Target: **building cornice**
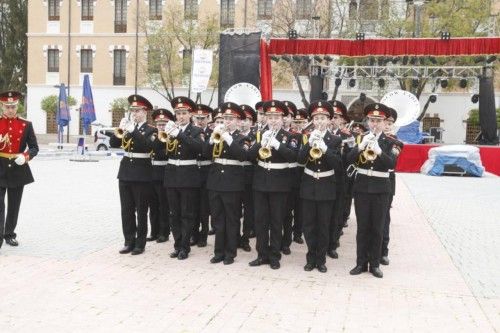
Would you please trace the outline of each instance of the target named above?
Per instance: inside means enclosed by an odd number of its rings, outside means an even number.
[[[134,33],[91,33],[93,34],[87,33],[70,33],[71,37],[91,37],[93,38],[98,37],[111,38],[109,37],[117,38],[121,38],[126,37],[135,38],[136,34]],[[62,38],[69,37],[67,33],[26,33],[27,37],[48,38]],[[146,33],[138,33],[139,37],[146,37]]]

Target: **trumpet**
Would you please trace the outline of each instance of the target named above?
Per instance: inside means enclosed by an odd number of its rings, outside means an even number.
[[[158,134],[158,140],[163,143],[167,143],[169,139],[169,134],[167,132],[163,131],[159,131]]]
[[[316,160],[321,158],[323,154],[323,153],[319,147],[318,141],[314,141],[313,145],[309,152],[309,157],[310,155],[311,160]]]
[[[261,147],[258,152],[260,158],[263,160],[270,158],[272,155],[272,153],[270,143],[271,142],[270,138],[277,136],[278,130],[273,129],[270,133],[269,140],[267,140],[266,144]]]
[[[361,157],[362,155],[363,159],[361,159],[361,163],[365,163],[369,161],[373,161],[377,158],[377,154],[375,153],[373,148],[375,144],[378,139],[379,135],[375,134],[374,135],[374,136],[369,142],[363,151]]]
[[[223,139],[222,140],[222,135],[225,131],[225,126],[223,125],[220,126],[215,128],[212,134],[212,140],[215,144],[219,144]]]

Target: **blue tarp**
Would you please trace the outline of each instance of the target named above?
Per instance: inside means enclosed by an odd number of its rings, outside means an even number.
[[[440,176],[443,174],[445,165],[454,165],[459,167],[465,171],[469,175],[480,177],[483,175],[484,169],[471,162],[464,157],[456,157],[452,156],[440,155],[441,156],[436,156],[434,164],[430,171],[429,170],[428,175],[435,176]]]
[[[420,132],[420,122],[415,120],[415,121],[405,126],[400,127],[397,133],[397,135],[398,139],[405,143],[417,144],[422,142],[423,136],[422,137],[422,132]]]

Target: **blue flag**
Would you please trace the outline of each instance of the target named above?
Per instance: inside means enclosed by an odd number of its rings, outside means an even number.
[[[95,110],[90,82],[88,74],[84,74],[83,89],[81,108],[81,117],[83,125],[84,134],[87,133],[87,130],[90,124],[96,120]]]
[[[71,119],[68,103],[67,101],[66,88],[64,84],[61,84],[60,87],[58,103],[57,107],[56,120],[59,127],[59,142],[62,143],[62,139],[64,130],[64,126],[68,126],[69,122]]]

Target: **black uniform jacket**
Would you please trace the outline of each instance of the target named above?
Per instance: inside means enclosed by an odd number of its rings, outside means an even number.
[[[249,131],[246,135],[244,140],[245,144],[245,149],[247,150],[254,144],[256,139],[257,127],[253,126],[255,127],[251,127]],[[254,165],[250,162],[246,161],[246,164],[244,165],[245,175],[245,184],[250,186],[253,182]]]
[[[360,155],[362,154],[357,145],[349,152],[347,159],[349,164],[353,163],[356,164],[358,169],[362,169],[383,172],[389,172],[390,169],[394,169],[396,162],[396,149],[393,149],[394,144],[393,140],[388,139],[386,135],[382,133],[378,140],[379,145],[382,150],[382,154],[373,161],[368,161],[365,163],[360,163]],[[358,173],[356,173],[353,190],[354,192],[373,193],[391,193],[391,183],[389,178],[370,176]],[[363,139],[364,135],[362,135],[356,140],[360,143]]]
[[[388,140],[392,140],[394,142],[394,146],[398,148],[394,149],[394,153],[396,154],[396,162],[399,155],[399,151],[403,149],[404,145],[404,143],[398,140],[397,136],[393,135],[388,135],[386,134]],[[394,170],[390,172],[391,189],[392,195],[395,195],[396,183],[395,171]]]
[[[39,149],[33,128],[32,123],[20,117],[10,118],[2,116],[0,119],[0,134],[2,137],[2,143],[0,143],[0,152],[8,154],[24,154],[28,162],[38,154]],[[23,186],[30,183],[35,182],[28,163],[24,163],[23,165],[19,165],[14,162],[15,158],[0,157],[0,187],[6,188]]]
[[[257,164],[254,169],[253,182],[253,189],[258,191],[269,192],[287,192],[291,190],[290,174],[291,172],[289,168],[279,169],[266,168],[258,165],[259,161],[263,162],[280,163],[280,164],[296,162],[298,147],[293,147],[290,134],[284,130],[282,129],[277,133],[276,138],[280,143],[278,151],[271,147],[272,156],[265,160],[260,159],[258,152],[261,147],[260,140],[257,140],[253,146],[248,150],[248,159]]]
[[[168,159],[166,153],[166,143],[162,142],[158,139],[156,135],[155,135],[150,138],[153,140],[152,145],[153,153],[152,151],[151,158],[153,164],[155,161],[159,161],[166,162]],[[152,180],[155,182],[159,182],[163,183],[165,174],[165,165],[152,165]]]
[[[196,188],[201,186],[201,175],[199,166],[197,164],[187,165],[174,165],[169,163],[176,160],[189,161],[197,160],[202,150],[203,143],[205,139],[201,129],[189,123],[184,131],[180,132],[176,139],[178,142],[177,147],[172,151],[166,153],[169,160],[165,170],[164,186],[168,188]]]
[[[203,151],[201,151],[198,155],[199,166],[202,186],[205,186],[210,168],[210,164],[206,164],[206,161],[211,161],[211,156],[208,158],[204,156],[203,155]],[[212,134],[213,130],[211,129],[207,126],[205,129],[199,128],[201,129],[201,133],[202,141],[208,143],[209,139]]]
[[[134,154],[151,154],[153,146],[152,136],[158,132],[156,128],[144,123],[140,127],[129,133],[126,133],[123,142],[129,142],[128,146],[124,148],[125,153],[121,161],[117,178],[123,181],[144,182],[148,182],[152,181],[152,169],[151,158],[134,158]],[[113,134],[110,138],[110,146],[114,148],[118,148],[122,146],[122,139],[118,138]]]
[[[321,158],[314,160],[311,159],[309,153],[311,147],[308,142],[301,146],[298,156],[298,162],[305,165],[304,171],[307,169],[319,173],[334,170],[334,175],[318,178],[305,173],[302,175],[300,187],[300,197],[304,199],[317,201],[332,200],[336,200],[336,173],[340,172],[342,166],[340,154],[341,142],[340,137],[332,135],[328,130],[323,139],[328,148],[325,153],[322,154]]]
[[[235,165],[216,163],[214,162],[210,167],[207,182],[207,189],[209,190],[225,192],[232,191],[232,192],[243,191],[245,184],[245,173],[243,164],[239,165]],[[223,142],[223,149],[219,159],[226,160],[230,162],[236,161],[238,162],[242,162],[246,160],[246,150],[244,149],[245,141],[245,137],[239,134],[239,130],[235,130],[231,135],[233,139],[232,145],[228,145],[227,142]],[[207,158],[212,158],[214,145],[207,142],[204,146],[204,151],[203,155]]]

